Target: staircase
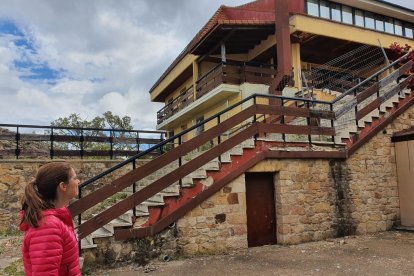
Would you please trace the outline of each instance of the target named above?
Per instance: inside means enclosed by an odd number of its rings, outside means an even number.
[[[385,78],[372,84],[372,80],[397,64],[398,60],[355,87],[348,90],[332,102],[326,102],[309,99],[255,94],[177,135],[87,181],[81,185],[82,189],[92,186],[116,170],[132,164],[134,169],[111,183],[95,190],[84,196],[69,206],[73,216],[79,216],[77,229],[82,249],[95,247],[94,238],[111,237],[120,240],[152,236],[169,226],[250,168],[266,158],[346,158],[414,103],[414,92],[406,88],[414,73],[399,83],[395,81],[413,66],[413,62],[409,61]],[[86,220],[81,219],[80,215],[106,199],[112,197],[118,193],[124,193],[126,197]],[[135,160],[163,147],[177,140],[179,145],[159,157],[136,169]],[[219,123],[190,141],[180,143],[182,136],[202,125],[213,121]],[[243,105],[248,107],[224,121],[220,120],[222,115]],[[257,100],[282,101],[282,106],[276,105],[257,104]],[[286,135],[296,135],[307,138],[306,142],[286,139]],[[258,119],[276,115],[279,119],[275,124]],[[214,145],[206,151],[197,150],[212,140]],[[321,122],[320,126],[311,125],[311,118]],[[227,135],[232,129],[238,129],[233,134]],[[295,103],[283,106],[284,102]]]
[[[115,238],[126,239],[125,234],[122,228],[131,228],[132,227],[138,231],[146,231],[161,217],[165,217],[189,200],[193,196],[206,189],[216,182],[222,177],[223,171],[233,171],[235,166],[240,167],[239,160],[257,154],[254,150],[256,148],[254,140],[251,138],[237,145],[220,156],[220,161],[217,157],[201,167],[183,178],[181,184],[176,183],[166,188],[152,197],[136,206],[136,217],[135,222],[131,221],[134,213],[130,210],[91,233],[81,240],[81,245],[82,249],[91,248],[98,246],[93,242],[94,238],[111,237],[116,233]],[[174,162],[162,169],[161,175],[165,175],[178,168],[178,163]],[[153,179],[145,179],[138,182],[138,189],[142,189],[149,185]],[[190,157],[195,158],[203,153],[202,152],[193,152]],[[128,195],[132,195],[132,189],[127,187],[126,191]],[[237,161],[231,165],[233,160]],[[184,160],[183,164],[188,163]]]

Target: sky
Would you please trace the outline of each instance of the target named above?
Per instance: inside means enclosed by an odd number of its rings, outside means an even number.
[[[156,113],[164,104],[152,103],[148,91],[160,76],[213,14],[221,4],[235,6],[249,2],[249,0],[73,0],[0,0],[0,123],[49,125],[51,121],[75,113],[86,119],[91,119],[109,110],[120,116],[131,116],[134,129],[156,129]],[[395,0],[391,2],[414,9],[414,0]]]

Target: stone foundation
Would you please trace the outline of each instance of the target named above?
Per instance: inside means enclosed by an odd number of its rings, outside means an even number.
[[[153,237],[144,238],[139,240],[134,239],[123,241],[115,241],[113,237],[109,238],[95,238],[94,240],[97,245],[96,248],[82,250],[82,255],[85,259],[85,266],[96,265],[106,267],[116,267],[121,264],[130,263],[134,263],[143,266],[147,264],[152,260],[157,259],[161,261],[168,261],[176,258],[181,255],[181,248],[177,243],[178,232],[176,226],[168,228]]]
[[[35,175],[40,166],[46,163],[50,162],[50,160],[0,160],[0,233],[8,233],[17,231],[20,222],[19,213],[21,209],[21,199],[24,193],[24,189],[26,185]],[[104,160],[100,161],[96,160],[61,160],[68,162],[73,166],[81,181],[92,177],[119,163],[119,160],[108,161]],[[127,166],[125,169],[120,171],[115,174],[111,174],[102,181],[96,184],[98,186],[106,184],[113,179],[122,175],[128,171],[132,170],[132,166]],[[138,166],[147,161],[143,160],[144,161],[137,161],[137,166]]]

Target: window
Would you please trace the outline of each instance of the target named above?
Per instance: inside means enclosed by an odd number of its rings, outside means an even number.
[[[308,0],[307,3],[307,11],[309,15],[318,16],[319,16],[319,13],[318,0]]]
[[[411,24],[406,23],[404,27],[405,36],[410,38],[414,38],[414,28],[413,28],[414,26]]]
[[[376,15],[375,18],[375,26],[376,30],[380,31],[384,31],[384,18],[382,16],[378,15]]]
[[[320,4],[320,16],[323,18],[330,19],[330,15],[329,2],[325,1],[321,1]]]
[[[385,18],[384,23],[385,21],[385,32],[393,34],[394,32],[394,28],[393,19],[391,18]]]
[[[402,22],[398,20],[396,20],[394,21],[395,33],[396,35],[400,35],[402,36],[403,34],[402,29],[403,31],[402,26]]]
[[[363,11],[359,10],[355,10],[355,25],[359,26],[364,27],[364,16]]]
[[[340,22],[347,24],[352,24],[357,26],[401,36],[405,36],[409,38],[414,38],[414,24],[406,22],[371,12],[353,8],[345,5],[339,4],[326,0],[306,0],[306,10],[309,15],[315,16]]]
[[[345,23],[349,24],[353,24],[353,21],[352,8],[347,6],[342,6],[342,22]]]
[[[365,12],[365,26],[366,28],[375,29],[375,25],[374,14],[370,12]]]
[[[341,22],[341,9],[340,5],[332,3],[331,4],[331,19],[337,21]]]

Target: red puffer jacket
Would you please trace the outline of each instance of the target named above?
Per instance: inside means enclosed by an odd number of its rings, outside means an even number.
[[[33,228],[24,222],[20,226],[20,230],[25,232],[22,250],[25,271],[25,275],[81,275],[80,269],[77,239],[74,232],[73,222],[69,210],[65,207],[63,208],[46,210],[42,212],[43,217],[39,222],[39,228]]]

